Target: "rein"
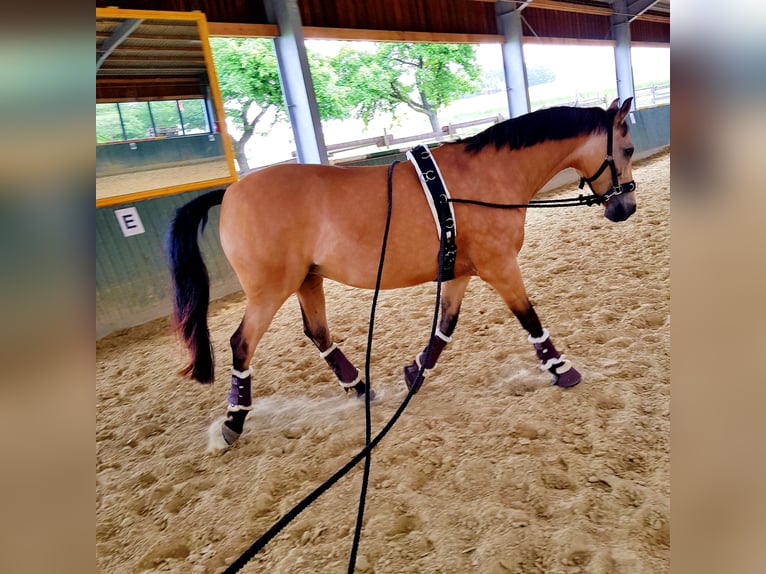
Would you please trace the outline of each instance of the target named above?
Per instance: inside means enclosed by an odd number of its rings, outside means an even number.
[[[505,209],[574,207],[582,205],[590,206],[603,204],[613,197],[635,191],[637,186],[634,180],[621,184],[619,184],[617,170],[613,155],[613,129],[607,129],[607,154],[601,165],[594,175],[590,177],[581,177],[578,185],[579,189],[583,189],[586,182],[593,193],[587,196],[580,194],[576,197],[545,200],[532,200],[525,204],[503,204],[467,199],[449,198],[447,202],[473,205],[492,208]],[[613,186],[603,195],[597,195],[593,189],[592,185],[604,172],[609,167]]]
[[[452,203],[466,204],[492,208],[505,209],[532,208],[547,208],[574,207],[582,205],[593,206],[591,205],[600,204],[606,201],[603,197],[594,194],[587,196],[581,194],[575,197],[545,200],[532,200],[528,203],[524,204],[507,204],[495,203],[469,199],[451,198],[448,201]]]

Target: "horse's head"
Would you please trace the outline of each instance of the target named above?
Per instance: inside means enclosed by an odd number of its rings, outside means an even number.
[[[604,216],[614,222],[625,221],[636,211],[635,184],[632,174],[632,158],[634,150],[626,121],[633,97],[625,100],[621,106],[618,105],[619,100],[615,99],[607,110],[610,125],[606,129],[606,148],[603,147],[603,136],[598,138],[598,146],[588,145],[589,157],[584,163],[591,169],[602,159],[605,150],[607,155],[592,177],[581,176],[580,188],[587,182],[594,194],[600,196],[605,204]]]

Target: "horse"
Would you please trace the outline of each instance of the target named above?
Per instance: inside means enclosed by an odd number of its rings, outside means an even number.
[[[381,289],[403,288],[436,280],[439,272],[440,238],[414,165],[401,163],[389,183],[388,166],[360,167],[296,164],[270,166],[250,173],[224,190],[215,190],[197,197],[177,210],[168,237],[168,254],[174,293],[173,321],[191,356],[180,373],[204,384],[214,381],[214,360],[207,323],[209,277],[197,242],[211,208],[220,204],[219,237],[225,255],[237,275],[246,298],[244,316],[230,339],[232,362],[227,412],[220,432],[228,446],[240,438],[247,414],[252,408],[252,355],[274,316],[290,295],[296,293],[302,314],[303,330],[335,374],[342,389],[364,397],[367,383],[333,340],[327,323],[323,282],[326,278],[357,288],[372,289],[376,284],[382,238],[390,209],[390,224],[385,264],[379,279]],[[635,183],[632,176],[633,146],[626,121],[632,98],[621,103],[615,99],[607,109],[562,106],[539,110],[494,125],[475,135],[432,148],[432,156],[454,201],[527,204],[555,174],[571,166],[604,206],[604,216],[612,222],[624,221],[636,211]],[[471,277],[477,276],[494,288],[527,333],[542,369],[552,374],[551,384],[569,389],[581,381],[581,375],[556,348],[528,298],[517,258],[523,243],[526,209],[492,209],[454,202],[457,253],[454,262],[454,278],[444,282],[437,327],[426,349],[404,368],[404,383],[415,392],[420,385],[417,374],[433,368],[456,328],[462,300]],[[388,184],[393,204],[388,205]]]

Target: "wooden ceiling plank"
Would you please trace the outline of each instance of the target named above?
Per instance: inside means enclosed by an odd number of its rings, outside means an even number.
[[[555,11],[605,16],[610,16],[613,12],[611,8],[576,3],[559,0],[516,0],[507,3],[530,8],[542,9]],[[635,0],[634,4],[638,7],[645,2],[649,2],[650,5],[641,11],[634,19],[642,20],[651,22],[668,24],[671,17],[658,14],[652,14],[646,13],[660,0]],[[494,2],[497,0],[475,0],[483,2]]]
[[[503,35],[493,34],[449,33],[363,29],[320,27],[308,26],[303,29],[305,38],[318,39],[353,40],[391,42],[456,43],[498,43],[503,41]]]
[[[254,24],[227,22],[208,22],[208,32],[210,36],[239,37],[279,37],[279,30],[278,26],[271,24]]]

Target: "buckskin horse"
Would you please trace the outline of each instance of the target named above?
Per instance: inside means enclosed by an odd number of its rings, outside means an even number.
[[[227,417],[220,430],[228,446],[241,435],[246,415],[252,409],[250,360],[277,311],[291,294],[297,293],[305,331],[344,388],[364,396],[366,382],[331,337],[326,318],[323,282],[326,278],[357,288],[375,288],[381,244],[388,213],[387,185],[391,185],[392,201],[388,245],[379,288],[396,289],[436,280],[441,242],[415,167],[404,162],[389,183],[388,167],[344,167],[321,165],[277,165],[254,172],[223,190],[209,191],[178,209],[168,236],[168,255],[174,287],[174,322],[192,357],[181,373],[204,384],[214,381],[214,361],[207,323],[209,280],[198,244],[198,234],[204,228],[210,207],[220,204],[220,243],[247,297],[244,317],[231,338],[232,365]],[[554,385],[568,388],[580,383],[581,375],[555,347],[527,296],[517,258],[523,243],[526,209],[491,209],[458,202],[462,201],[526,205],[556,173],[571,166],[590,187],[608,219],[619,223],[634,214],[636,207],[632,165],[633,148],[626,121],[632,97],[620,106],[617,99],[606,109],[561,107],[539,110],[495,125],[469,138],[435,147],[431,154],[451,195],[457,229],[454,277],[444,283],[437,330],[423,353],[404,369],[404,381],[411,390],[420,367],[432,368],[455,330],[462,299],[470,279],[476,275],[495,289],[528,334],[542,369],[550,371]]]

